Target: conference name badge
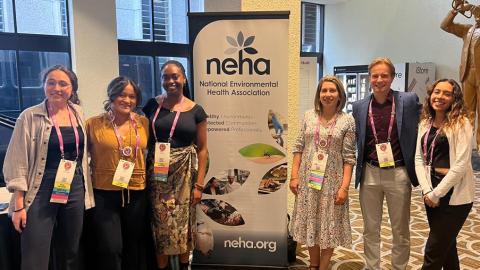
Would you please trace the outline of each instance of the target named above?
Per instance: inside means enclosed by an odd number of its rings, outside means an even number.
[[[394,158],[390,142],[385,142],[387,143],[382,143],[376,144],[376,149],[380,168],[388,167],[392,167],[395,165]]]
[[[121,159],[120,160],[118,164],[113,178],[112,185],[117,186],[123,188],[127,188],[130,180],[133,173],[134,165],[136,165],[132,162]]]
[[[323,184],[325,180],[325,172],[328,158],[328,154],[322,151],[318,151],[314,156],[312,161],[311,166],[310,174],[308,178],[308,187],[313,188],[311,189],[321,190],[323,186]]]
[[[170,158],[170,143],[163,143],[157,142],[155,145],[154,169],[154,180],[157,181],[166,182],[168,178],[168,174]]]
[[[75,171],[77,162],[69,160],[61,159],[56,175],[55,179],[54,186],[51,197],[50,202],[55,203],[60,203],[65,204],[67,203]]]

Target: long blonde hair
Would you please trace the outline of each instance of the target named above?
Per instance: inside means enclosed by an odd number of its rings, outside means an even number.
[[[427,121],[435,117],[435,111],[432,106],[430,102],[431,96],[437,84],[441,82],[448,82],[453,88],[453,97],[454,99],[452,104],[446,113],[446,121],[443,128],[451,128],[458,124],[461,126],[463,126],[465,118],[469,119],[472,124],[473,122],[473,113],[467,109],[463,98],[463,94],[462,90],[460,86],[455,80],[451,79],[447,79],[443,78],[436,81],[430,86],[427,89],[427,95],[424,101],[421,117],[421,121]]]

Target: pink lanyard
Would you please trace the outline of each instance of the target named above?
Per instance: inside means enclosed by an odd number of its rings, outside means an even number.
[[[114,121],[114,116],[112,111],[109,111],[109,114],[110,118],[119,146],[120,153],[125,157],[125,156],[129,156],[124,153],[124,149],[123,140],[117,126]],[[136,161],[140,145],[140,137],[138,133],[137,126],[137,124],[133,116],[133,114],[130,114],[130,120],[133,127],[135,131],[136,143],[134,160]]]
[[[437,130],[431,144],[430,149],[430,159],[428,162],[427,158],[428,152],[427,147],[427,143],[430,131],[433,124],[433,121],[431,121],[428,129],[424,136],[423,147],[423,154],[424,160],[427,165],[431,165],[432,164],[434,148],[435,148],[435,142],[437,137],[441,131],[441,128],[437,129]]]
[[[57,115],[53,114],[53,109],[51,105],[47,102],[47,106],[48,112],[51,117],[54,124],[55,128],[58,138],[60,146],[61,156],[62,159],[65,159],[64,150],[64,143],[62,134],[58,123],[56,120],[56,116]],[[79,135],[78,133],[76,119],[72,112],[70,108],[67,104],[67,108],[69,113],[69,119],[71,124],[74,131],[76,148],[76,156],[75,160],[77,160],[79,155]]]
[[[154,116],[152,120],[152,128],[154,135],[156,141],[158,141],[157,135],[156,134],[155,125],[154,125],[164,101],[165,97],[166,96],[162,96],[160,99],[160,102],[158,106]],[[168,141],[170,144],[173,135],[181,112],[181,108],[179,108],[179,109],[176,113],[171,129],[169,135]],[[180,101],[180,104],[182,104],[184,98],[183,95]]]
[[[314,136],[315,143],[317,147],[317,149],[319,145],[324,148],[328,149],[331,143],[332,138],[333,130],[336,125],[337,117],[337,115],[335,115],[335,117],[333,121],[329,126],[328,136],[327,139],[326,144],[322,145],[320,145],[320,136],[319,132],[320,124],[320,116],[317,117],[317,124],[315,132],[315,138]]]
[[[391,117],[390,117],[388,133],[387,141],[390,142],[390,139],[394,121],[395,113],[395,101],[393,95],[392,97],[392,104]],[[376,144],[379,144],[377,135],[374,121],[373,117],[372,106],[373,96],[369,104],[369,118],[371,125],[374,137],[375,137]]]

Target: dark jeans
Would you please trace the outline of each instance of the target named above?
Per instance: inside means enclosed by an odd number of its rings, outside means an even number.
[[[453,189],[451,189],[446,196],[440,199],[440,206],[433,208],[425,205],[430,231],[428,239],[425,248],[424,263],[421,269],[428,270],[439,270],[443,268],[445,270],[460,270],[456,244],[456,238],[462,227],[472,207],[473,203],[458,205],[449,205],[450,198],[453,191]],[[432,182],[434,186],[439,182],[437,178],[432,175]]]
[[[67,204],[51,203],[50,199],[54,184],[56,170],[45,170],[43,179],[36,196],[27,213],[27,223],[26,227],[21,234],[21,270],[28,270],[35,269],[42,270],[48,270],[49,263],[51,244],[53,245],[54,260],[52,264],[55,269],[70,270],[74,270],[78,269],[78,260],[79,244],[83,226],[84,208],[84,184],[81,169],[77,168],[72,184]]]
[[[89,261],[93,261],[89,269],[130,270],[136,269],[141,270],[146,269],[146,259],[145,255],[146,239],[146,205],[147,203],[145,190],[139,191],[108,191],[95,189],[94,193],[96,206],[92,209],[87,211],[87,229],[86,233],[93,251],[89,253]],[[123,208],[122,205],[122,196],[123,198]]]

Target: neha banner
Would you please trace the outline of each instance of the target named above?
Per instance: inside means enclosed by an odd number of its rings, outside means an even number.
[[[288,12],[281,13],[189,14],[193,60],[193,84],[196,102],[202,105],[207,112],[209,161],[202,200],[197,207],[197,241],[193,259],[193,264],[268,266],[287,267],[287,159],[288,73]]]

